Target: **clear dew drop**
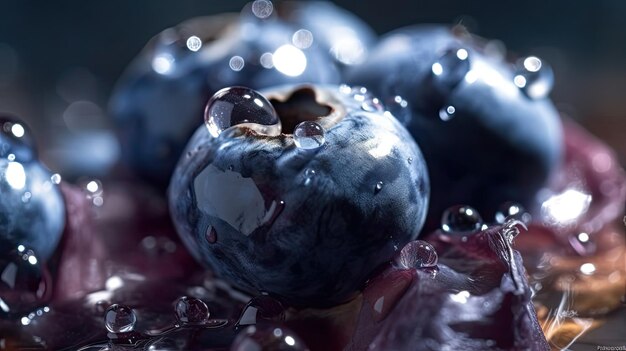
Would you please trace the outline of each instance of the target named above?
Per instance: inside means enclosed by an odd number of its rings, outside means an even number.
[[[496,223],[503,224],[510,219],[515,219],[520,221],[525,224],[529,224],[531,220],[531,215],[526,211],[522,205],[514,202],[506,202],[500,205],[495,214],[494,218]]]
[[[403,269],[422,268],[427,268],[436,266],[438,262],[438,256],[434,247],[426,241],[416,240],[417,241],[412,241],[403,247],[396,259],[397,266]]]
[[[458,206],[453,206],[445,210],[442,216],[441,223],[441,229],[447,233],[467,233],[479,231],[483,225],[483,221],[478,211],[471,207],[466,205],[456,205]]]
[[[442,121],[448,121],[455,117],[456,109],[453,105],[449,105],[441,108],[439,112],[439,116]]]
[[[206,239],[208,243],[213,244],[217,242],[217,233],[214,227],[213,226],[209,226],[207,229],[206,234]]]
[[[435,62],[431,66],[434,88],[441,93],[447,93],[454,89],[465,77],[470,70],[470,56],[468,51],[463,48],[453,48],[448,50]]]
[[[107,308],[104,318],[105,322],[105,326],[108,331],[112,333],[125,333],[133,331],[137,320],[136,316],[133,310],[127,306],[118,304],[114,304]]]
[[[177,320],[182,324],[203,324],[208,322],[210,316],[210,312],[208,306],[201,300],[196,298],[184,296],[178,299],[175,306],[175,312]]]
[[[382,190],[384,183],[382,181],[378,181],[375,186],[374,188],[374,192],[377,193],[378,193]]]
[[[355,100],[360,103],[361,109],[367,112],[383,112],[385,108],[381,101],[376,97],[371,94],[365,87],[359,86],[350,87],[343,85],[345,86],[340,86],[340,92],[341,92],[350,96]],[[349,89],[349,92],[346,90]]]
[[[553,87],[554,81],[554,74],[550,66],[539,58],[534,56],[530,56],[518,61],[516,65],[513,81],[518,88],[531,99],[542,99],[549,95]]]
[[[325,131],[318,123],[310,121],[305,121],[300,123],[295,127],[293,135],[296,146],[302,149],[316,149],[322,146],[325,142]]]
[[[213,137],[217,137],[225,130],[236,125],[242,125],[259,133],[264,135],[273,136],[279,135],[281,131],[281,124],[277,114],[274,108],[271,104],[264,96],[252,89],[244,87],[229,87],[221,90],[214,94],[207,104],[205,111],[205,123],[210,133]]]
[[[412,157],[408,157],[407,162],[409,163],[407,164],[412,164],[413,160],[413,158]]]
[[[307,186],[311,184],[316,174],[315,170],[311,168],[306,168],[304,171],[303,175],[304,177],[304,185]]]

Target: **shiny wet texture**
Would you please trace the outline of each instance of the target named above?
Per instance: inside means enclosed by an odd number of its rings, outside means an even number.
[[[432,184],[432,199],[426,226],[431,229],[437,228],[443,211],[451,205],[468,204],[475,208],[486,218],[492,218],[500,204],[514,200],[529,209],[537,208],[536,195],[554,173],[562,159],[562,135],[557,113],[551,102],[544,97],[531,99],[513,83],[515,74],[507,63],[484,53],[477,40],[466,34],[455,35],[448,28],[437,26],[416,26],[397,30],[384,36],[363,64],[353,67],[347,74],[347,82],[366,86],[385,101],[399,96],[405,99],[414,117],[405,123],[425,155]]]
[[[178,230],[194,257],[211,266],[221,277],[250,292],[270,292],[295,305],[330,305],[345,301],[354,296],[369,274],[419,233],[426,210],[428,197],[428,182],[422,156],[408,134],[392,116],[381,111],[369,112],[362,107],[376,100],[362,88],[347,89],[331,86],[312,86],[318,97],[318,102],[336,107],[329,116],[319,116],[316,121],[325,131],[323,144],[314,148],[298,146],[299,133],[270,137],[242,128],[235,128],[214,138],[201,126],[187,147],[187,156],[182,158],[172,182],[169,195],[171,210]],[[263,92],[271,100],[272,94],[290,96],[298,87],[286,87],[281,90]],[[207,242],[206,233],[210,226],[218,239],[213,243]]]

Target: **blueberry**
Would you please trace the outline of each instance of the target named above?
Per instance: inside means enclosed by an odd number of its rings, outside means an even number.
[[[551,101],[542,97],[531,97],[515,84],[516,74],[511,65],[487,54],[473,38],[456,35],[447,28],[436,26],[422,26],[401,29],[386,35],[373,50],[367,61],[347,73],[349,82],[369,87],[385,101],[401,95],[412,111],[412,120],[406,120],[406,126],[422,149],[428,165],[432,188],[432,198],[427,221],[429,229],[436,227],[445,209],[453,205],[468,204],[487,217],[491,219],[503,202],[514,201],[529,209],[536,207],[535,196],[556,169],[562,157],[562,132],[558,114]]]
[[[0,301],[3,306],[0,310],[0,315],[20,313],[37,306],[48,296],[47,275],[44,266],[45,261],[49,259],[58,244],[64,227],[65,215],[65,206],[56,178],[38,161],[33,139],[25,123],[13,117],[0,116]]]
[[[291,1],[279,3],[278,13],[281,18],[300,29],[294,33],[293,42],[296,46],[318,45],[329,52],[339,67],[344,68],[363,62],[372,46],[376,43],[377,37],[374,31],[363,21],[353,14],[327,1]]]
[[[131,64],[119,81],[110,101],[110,111],[116,121],[124,151],[125,163],[140,176],[163,188],[167,185],[176,163],[187,141],[197,127],[202,124],[202,111],[208,99],[217,91],[228,86],[243,85],[257,89],[282,84],[306,82],[317,83],[338,83],[339,74],[330,56],[319,47],[298,48],[291,42],[297,30],[274,16],[262,19],[251,16],[224,15],[192,19],[157,35]]]
[[[374,105],[369,99],[376,99],[359,88],[329,86],[301,85],[280,87],[265,91],[259,101],[222,96],[212,99],[206,111],[212,110],[212,102],[236,101],[247,106],[221,110],[244,114],[247,108],[257,110],[259,103],[270,102],[279,119],[268,134],[266,125],[254,126],[258,114],[232,116],[224,112],[220,118],[236,121],[249,120],[248,124],[233,124],[214,137],[205,126],[201,126],[192,137],[175,171],[169,190],[170,207],[177,230],[193,255],[239,288],[255,293],[267,292],[293,306],[326,306],[344,302],[355,295],[375,268],[391,259],[396,251],[416,237],[422,226],[427,208],[429,188],[426,168],[421,152],[408,133],[394,117],[381,110],[371,111],[363,107]],[[324,133],[320,140],[317,127],[302,135],[313,139],[296,144],[294,132],[304,122],[315,122]],[[231,89],[229,94],[255,96],[255,90]],[[262,121],[268,120],[264,113]]]
[[[63,199],[55,178],[37,159],[32,138],[28,132],[28,127],[22,122],[13,118],[0,117],[0,256],[4,256],[21,246],[33,251],[39,259],[44,261],[50,258],[60,239],[64,227],[65,215],[65,208]]]

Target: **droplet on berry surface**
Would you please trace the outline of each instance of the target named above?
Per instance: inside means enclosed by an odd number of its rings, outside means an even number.
[[[134,312],[130,307],[123,305],[117,304],[113,304],[106,310],[104,318],[105,322],[105,326],[108,331],[112,333],[125,333],[133,331],[137,320],[136,316]]]
[[[530,99],[541,99],[547,97],[553,88],[554,80],[554,74],[550,66],[539,58],[534,56],[530,56],[521,60],[517,63],[514,78],[514,84],[524,92]]]
[[[297,147],[308,150],[320,148],[325,142],[325,132],[323,128],[318,123],[310,121],[305,121],[300,123],[295,127],[294,132],[294,141]]]
[[[208,306],[201,300],[197,298],[189,297],[184,296],[178,299],[175,306],[175,312],[177,320],[183,324],[201,324],[205,323],[209,320],[210,312]]]
[[[445,210],[442,216],[441,225],[442,230],[447,233],[468,233],[480,230],[483,224],[483,221],[478,211],[471,207],[466,205],[456,205]]]
[[[311,168],[306,168],[304,171],[304,185],[306,186],[310,185],[314,178],[316,174],[315,170]]]
[[[426,241],[416,240],[417,241],[412,241],[405,245],[396,259],[396,263],[399,267],[404,269],[419,268],[427,268],[436,266],[438,262],[438,256],[434,247]]]
[[[434,88],[440,93],[446,94],[452,90],[463,80],[470,70],[470,61],[469,52],[463,48],[455,48],[453,49],[448,49],[431,67]]]
[[[383,187],[384,183],[382,181],[378,181],[380,182],[377,182],[374,188],[375,193],[377,193],[381,191]]]
[[[293,332],[285,327],[273,326],[266,326],[262,327],[256,326],[250,326],[238,334],[233,343],[230,350],[235,351],[302,351],[308,349],[302,340]]]
[[[214,94],[207,104],[205,111],[205,123],[212,136],[217,137],[225,130],[236,125],[241,125],[253,130],[260,134],[271,136],[279,135],[281,131],[281,124],[277,114],[274,108],[271,104],[264,96],[252,89],[238,86],[223,89]]]

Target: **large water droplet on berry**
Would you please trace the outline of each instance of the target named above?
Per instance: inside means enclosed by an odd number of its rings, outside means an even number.
[[[184,296],[178,299],[175,306],[175,310],[176,316],[179,322],[183,324],[201,324],[206,323],[209,319],[210,313],[207,305],[201,300],[196,298]]]
[[[503,224],[510,219],[515,219],[521,221],[522,223],[529,224],[531,219],[531,215],[525,210],[523,206],[517,203],[513,202],[506,202],[500,205],[495,215],[495,219],[496,223]]]
[[[315,149],[321,147],[325,142],[325,133],[323,128],[318,124],[314,122],[310,121],[300,122],[295,128],[294,133],[294,141],[297,147],[304,149]]]
[[[244,87],[229,87],[221,90],[214,94],[207,104],[205,111],[205,123],[210,133],[215,137],[219,136],[221,132],[235,125],[241,125],[253,130],[260,134],[273,136],[279,135],[281,131],[281,124],[277,114],[274,108],[264,96],[252,89]]]
[[[405,245],[396,259],[396,262],[399,267],[404,269],[433,267],[437,265],[438,261],[438,256],[436,251],[432,245],[425,241],[419,240],[412,241]]]
[[[233,351],[256,351],[261,350],[266,351],[293,351],[308,350],[303,341],[293,332],[285,327],[271,326],[266,326],[262,327],[256,326],[250,326],[243,331],[236,337],[230,350]]]
[[[279,301],[269,296],[262,295],[253,298],[245,307],[237,323],[238,326],[252,325],[256,324],[260,321],[270,321],[281,322],[285,320],[285,309]]]
[[[514,84],[524,92],[530,99],[539,99],[544,98],[551,92],[554,82],[554,74],[551,67],[546,63],[537,57],[533,56],[530,56],[517,62],[514,79]]]
[[[434,88],[440,93],[446,94],[455,88],[465,77],[470,70],[470,65],[469,54],[467,50],[463,48],[454,48],[446,51],[431,67]]]
[[[42,304],[48,290],[49,278],[45,269],[40,261],[33,251],[20,244],[17,249],[5,254],[0,255],[0,316],[5,315],[12,315],[32,309]]]
[[[113,304],[106,310],[104,318],[105,322],[105,326],[108,331],[112,333],[124,333],[133,331],[137,320],[135,314],[133,310],[127,306],[118,304]]]
[[[444,232],[451,233],[463,233],[474,232],[480,230],[483,224],[483,220],[477,210],[469,206],[463,205],[456,205],[458,206],[453,206],[445,210],[442,216],[441,227]]]

